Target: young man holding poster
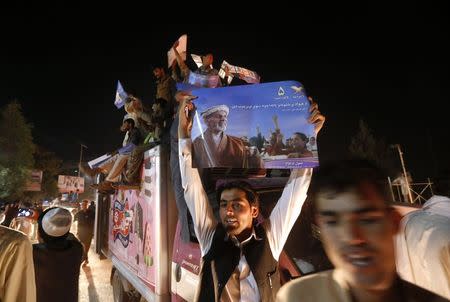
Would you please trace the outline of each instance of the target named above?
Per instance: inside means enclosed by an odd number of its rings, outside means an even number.
[[[278,260],[292,227],[300,213],[302,205],[305,200],[311,177],[312,169],[294,169],[280,199],[267,220],[259,225],[255,224],[259,213],[259,202],[257,194],[247,182],[239,181],[225,184],[217,190],[219,208],[220,222],[216,220],[201,182],[198,170],[192,167],[191,132],[192,124],[191,115],[186,113],[193,109],[193,104],[185,99],[180,107],[179,117],[179,149],[180,167],[185,197],[189,210],[193,218],[195,232],[200,245],[202,256],[202,264],[201,279],[196,296],[196,301],[273,301],[280,286],[280,277],[277,268]],[[312,103],[310,109],[311,114],[309,122],[314,124],[316,135],[323,126],[325,119],[318,110],[317,104]]]

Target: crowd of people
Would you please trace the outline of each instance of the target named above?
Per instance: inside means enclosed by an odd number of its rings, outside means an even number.
[[[201,168],[239,163],[239,167],[246,167],[249,163],[262,168],[261,155],[242,139],[226,134],[228,107],[224,105],[211,107],[200,114],[207,126],[202,136],[192,140],[191,135],[195,96],[187,91],[176,91],[175,81],[187,81],[190,74],[217,75],[218,71],[212,67],[213,54],[203,56],[203,65],[193,72],[188,68],[177,51],[175,42],[173,48],[176,56],[170,76],[162,65],[154,67],[153,72],[156,79],[156,93],[152,108],[148,108],[139,98],[129,95],[124,106],[126,111],[121,128],[125,135],[121,148],[110,154],[110,158],[97,167],[91,168],[84,164],[80,168],[87,175],[105,174],[106,179],[96,186],[100,193],[110,193],[122,185],[139,187],[139,174],[144,152],[157,144],[169,149],[172,181],[181,229],[181,239],[186,242],[190,239],[189,225],[192,225],[201,250],[201,271],[195,301],[447,301],[450,297],[450,231],[446,236],[436,237],[440,243],[439,250],[421,249],[430,242],[423,242],[424,234],[430,227],[420,231],[408,229],[413,224],[423,227],[418,221],[425,221],[437,229],[436,222],[448,230],[450,220],[448,191],[441,191],[426,204],[421,212],[401,220],[400,215],[390,203],[390,196],[383,183],[386,178],[382,170],[369,161],[357,159],[342,160],[322,165],[315,172],[310,168],[292,170],[279,200],[266,220],[261,217],[260,201],[257,191],[245,180],[227,182],[216,189],[216,198],[211,198],[205,190]],[[38,243],[31,245],[29,239],[21,233],[0,225],[0,301],[77,301],[80,266],[89,264],[88,253],[93,234],[95,212],[88,207],[89,201],[84,200],[74,218],[68,210],[58,207],[49,208],[39,214],[37,221]],[[305,276],[281,286],[279,264],[280,255],[308,194],[311,198],[318,236],[334,269]],[[276,127],[268,142],[260,136],[255,138],[269,156],[310,157],[317,151],[316,138],[326,121],[316,103],[311,99],[309,123],[314,125],[315,135],[308,138],[304,133],[297,132],[284,142],[284,136],[274,120]],[[78,230],[76,238],[70,231],[73,220],[78,222]],[[213,154],[205,149],[206,145],[213,148]],[[213,207],[218,208],[218,215],[213,214]],[[429,256],[433,258],[427,266]],[[7,213],[15,209],[9,207]],[[226,85],[220,82],[216,86]]]
[[[74,216],[68,209],[61,207],[50,207],[44,210],[35,209],[34,214],[38,217],[27,217],[27,219],[35,221],[37,240],[34,240],[33,234],[24,229],[16,228],[15,219],[21,217],[19,204],[8,204],[5,209],[0,227],[0,301],[5,302],[50,302],[57,301],[78,302],[78,283],[81,265],[89,265],[87,255],[94,232],[95,208],[89,200],[83,200],[80,205],[80,209]],[[72,222],[77,220],[77,236],[71,233]]]

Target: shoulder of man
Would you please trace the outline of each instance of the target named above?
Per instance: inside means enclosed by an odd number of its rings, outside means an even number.
[[[323,298],[332,298],[333,296],[331,293],[328,297],[324,297],[324,292],[326,295],[328,291],[331,291],[330,284],[333,283],[333,270],[332,270],[301,277],[297,279],[291,281],[282,286],[277,295],[276,301],[280,302],[289,301],[296,301],[300,297],[302,297],[302,301],[322,301]]]
[[[403,292],[407,297],[406,296],[406,301],[427,302],[441,302],[450,301],[445,298],[436,294],[416,285],[401,279],[401,281]]]
[[[29,241],[27,236],[25,235],[21,232],[5,227],[0,225],[0,247],[5,246],[11,243],[16,243],[20,244],[20,243]]]
[[[227,134],[227,139],[230,144],[237,145],[242,148],[246,146],[245,145],[244,140],[238,137],[230,135]]]

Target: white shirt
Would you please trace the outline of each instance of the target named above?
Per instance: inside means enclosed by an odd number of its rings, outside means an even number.
[[[207,254],[211,246],[213,237],[218,223],[209,204],[208,198],[203,188],[199,174],[197,169],[192,168],[191,139],[179,139],[179,158],[182,182],[186,202],[193,219],[195,232],[200,246],[202,258]],[[299,215],[304,202],[311,178],[312,173],[312,169],[297,169],[293,170],[280,198],[270,215],[268,226],[266,233],[273,257],[278,260],[290,232],[295,222]],[[241,297],[240,301],[260,301],[260,297],[255,278],[250,270],[244,255],[242,255],[238,266],[240,273],[240,287]]]
[[[396,255],[397,271],[402,278],[410,282],[450,299],[450,198],[435,195],[428,200],[421,209],[410,213],[402,219],[399,233],[396,237]]]

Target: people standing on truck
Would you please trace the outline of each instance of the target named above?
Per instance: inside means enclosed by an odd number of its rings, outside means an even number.
[[[196,301],[273,301],[280,286],[280,277],[278,269],[278,260],[291,229],[300,213],[302,205],[305,200],[313,169],[293,169],[280,199],[270,215],[269,219],[258,225],[259,205],[258,195],[247,182],[239,181],[225,184],[217,190],[217,201],[219,205],[220,222],[216,220],[201,182],[198,170],[192,167],[192,147],[191,135],[192,119],[185,114],[185,109],[193,110],[193,104],[184,99],[179,112],[179,146],[180,168],[185,197],[189,210],[193,218],[195,232],[201,249],[202,261],[201,278],[196,295]],[[316,103],[312,102],[310,122],[314,124],[316,133],[322,128],[325,118],[319,111]]]
[[[80,241],[83,245],[83,265],[89,264],[88,255],[92,239],[94,234],[95,212],[89,208],[89,200],[84,199],[81,204],[81,209],[75,214],[74,221],[77,221],[77,236]]]
[[[223,85],[219,76],[219,71],[212,67],[213,61],[214,61],[214,57],[212,53],[208,53],[202,56],[201,57],[202,61],[202,65],[195,70],[196,71],[191,71],[184,61],[176,48],[179,44],[179,41],[175,41],[172,48],[176,57],[176,61],[180,69],[181,73],[182,81],[186,83],[189,81],[190,73],[198,74],[199,75],[206,76],[217,77],[216,82],[215,80],[213,84],[208,81],[208,83],[202,83],[202,86],[213,88],[220,87]],[[174,70],[175,65],[171,66]]]
[[[396,210],[389,205],[390,196],[385,185],[385,174],[370,161],[353,159],[320,166],[312,181],[312,192],[316,214],[316,219],[325,250],[335,269],[310,275],[291,281],[282,287],[277,296],[279,302],[300,300],[305,301],[335,301],[350,302],[381,301],[447,301],[447,300],[417,286],[403,280],[396,274],[394,240],[393,236],[397,233],[400,216]]]
[[[133,119],[134,123],[135,123],[134,127],[138,129],[140,133],[141,137],[145,138],[149,132],[153,131],[153,129],[150,114],[151,116],[151,109],[138,98],[133,95],[129,94],[125,101],[124,108],[127,114],[125,115],[124,120],[129,118]]]
[[[162,64],[156,64],[153,68],[153,74],[156,79],[156,93],[155,100],[160,99],[165,101],[165,107],[167,111],[167,115],[172,119],[175,112],[176,103],[175,105],[176,82],[171,76],[166,73],[166,70]],[[169,127],[171,125],[166,125]]]
[[[82,245],[70,232],[72,221],[72,215],[68,210],[56,207],[47,209],[39,216],[38,225],[39,243],[33,245],[33,253],[37,294],[37,302],[78,302],[78,284],[83,251]]]

